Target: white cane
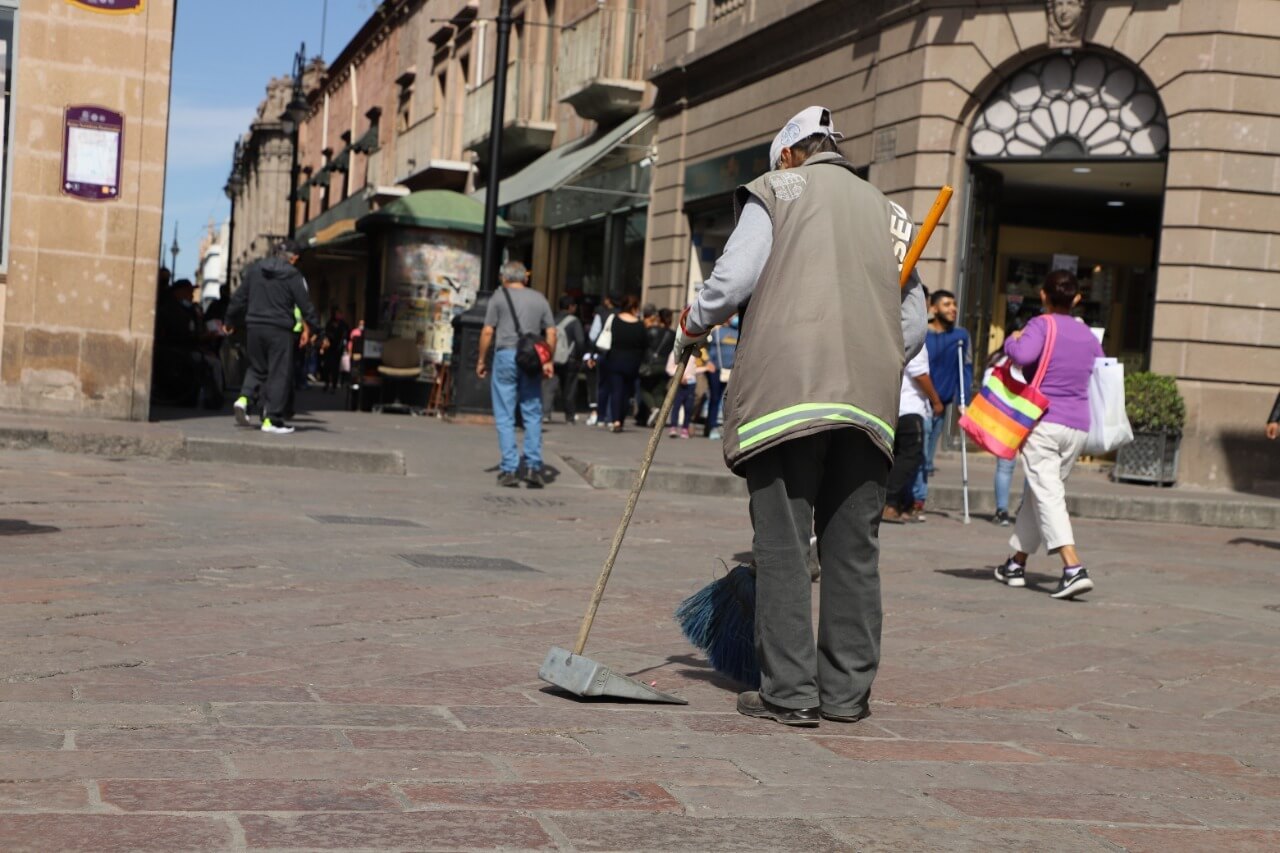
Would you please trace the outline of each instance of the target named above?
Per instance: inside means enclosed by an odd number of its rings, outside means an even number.
[[[971,523],[969,497],[967,454],[967,443],[965,434],[961,431],[960,437],[962,460],[963,508],[963,523],[967,525]],[[958,389],[960,406],[962,410],[967,406],[964,387],[964,373],[965,365],[963,355],[964,344],[962,340],[957,347],[958,361]]]

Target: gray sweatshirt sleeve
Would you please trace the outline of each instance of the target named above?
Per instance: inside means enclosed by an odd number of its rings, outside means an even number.
[[[910,361],[921,349],[924,345],[927,333],[927,309],[922,281],[917,270],[913,270],[912,275],[902,293],[901,314],[902,333],[906,360]]]
[[[712,272],[690,308],[686,331],[696,334],[728,320],[752,294],[772,250],[773,224],[766,207],[757,199],[752,196],[743,208],[740,218]]]

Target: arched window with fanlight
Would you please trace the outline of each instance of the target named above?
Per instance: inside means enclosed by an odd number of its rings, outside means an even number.
[[[1108,158],[1159,158],[1165,155],[1169,141],[1166,117],[1155,89],[1141,72],[1119,59],[1099,54],[1077,53],[1040,59],[1017,72],[999,87],[978,113],[970,140],[970,155],[981,160],[1040,157],[1069,159]]]

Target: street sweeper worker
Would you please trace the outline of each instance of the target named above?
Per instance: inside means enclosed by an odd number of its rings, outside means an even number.
[[[710,278],[681,316],[675,348],[679,354],[700,343],[711,329],[741,311],[740,336],[723,432],[724,461],[748,483],[757,572],[756,649],[761,671],[761,689],[738,695],[738,712],[796,726],[817,726],[820,719],[852,723],[868,715],[871,685],[878,668],[882,613],[878,567],[878,530],[892,458],[901,377],[905,362],[921,349],[926,333],[926,308],[918,276],[900,289],[899,270],[916,228],[906,211],[858,176],[836,146],[840,138],[827,109],[814,106],[791,118],[771,144],[771,171],[735,192],[737,223]],[[821,568],[820,617],[816,649],[811,622],[811,579],[806,563],[811,531],[816,530]]]

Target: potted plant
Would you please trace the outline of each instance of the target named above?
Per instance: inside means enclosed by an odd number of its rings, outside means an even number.
[[[1173,377],[1147,372],[1128,374],[1125,379],[1126,410],[1134,435],[1134,441],[1119,448],[1114,476],[1118,480],[1152,483],[1158,485],[1171,485],[1176,481],[1180,443],[1186,418],[1185,404]]]

